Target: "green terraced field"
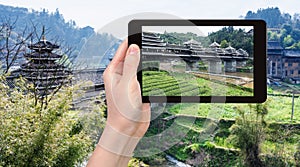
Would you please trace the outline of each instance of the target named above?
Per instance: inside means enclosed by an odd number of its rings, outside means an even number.
[[[143,71],[143,81],[142,86],[143,96],[150,96],[148,95],[155,96],[253,96],[253,90],[248,88],[243,87],[230,84],[225,84],[215,82],[205,79],[196,77],[192,74],[180,73],[169,73],[165,71]]]

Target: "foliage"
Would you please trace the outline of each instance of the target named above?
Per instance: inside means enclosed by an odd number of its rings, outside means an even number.
[[[88,105],[92,107],[92,110],[89,112],[81,113],[81,118],[80,116],[79,121],[76,125],[82,126],[82,127],[86,134],[88,134],[94,144],[95,144],[99,141],[102,131],[103,131],[106,119],[105,118],[105,113],[103,112],[107,111],[107,110],[104,99],[101,95],[97,97],[96,96],[96,101],[98,101],[98,103],[94,103],[93,104],[94,100],[91,100],[91,103],[93,103]]]
[[[268,30],[268,40],[275,41],[280,41],[283,47],[287,48],[288,49],[300,49],[300,15],[299,13],[295,13],[293,17],[288,13],[282,13],[278,7],[271,7],[273,8],[260,9],[255,12],[250,11],[246,14],[245,19],[262,19],[266,21],[268,29],[269,28],[273,28]]]
[[[221,49],[222,48],[225,48],[229,46],[229,45],[227,41],[228,40],[222,40],[220,44]]]
[[[262,150],[264,154],[261,157],[263,161],[264,161],[266,166],[292,166],[294,163],[294,154],[296,153],[295,149],[295,145],[296,146],[300,136],[298,138],[297,135],[299,132],[297,126],[298,125],[280,124],[270,124],[266,132],[266,140],[263,144],[262,146]]]
[[[222,48],[229,46],[229,45],[237,49],[241,48],[245,50],[249,53],[250,56],[253,56],[253,35],[249,34],[243,29],[240,28],[235,30],[233,26],[227,26],[229,27],[224,27],[220,30],[215,32],[210,33],[208,36],[210,40],[210,41],[214,42],[213,41],[219,42]]]
[[[147,167],[150,165],[148,165],[136,158],[133,158],[129,161],[128,166],[129,167]]]
[[[160,38],[164,41],[171,44],[178,44],[183,45],[183,43],[188,41],[192,39],[193,39],[200,42],[202,46],[207,47],[211,44],[211,42],[208,37],[202,36],[198,35],[200,34],[196,34],[191,32],[184,33],[172,32],[166,32],[166,31],[162,34],[160,34]],[[202,34],[202,35],[206,35],[207,34]]]
[[[211,104],[204,103],[200,104],[175,104],[169,107],[168,111],[174,114],[178,114],[178,113],[187,115],[191,115],[201,117],[208,117],[210,112],[217,110],[219,114],[220,119],[233,120],[238,114],[236,111],[236,107],[243,108],[247,108],[247,104],[229,104],[231,103],[223,104]],[[268,96],[268,114],[265,119],[268,123],[290,123],[291,113],[292,97],[272,96]],[[300,107],[300,97],[295,98],[295,111],[299,111]],[[294,119],[295,123],[300,123],[300,112],[294,112]],[[275,92],[277,91],[271,90],[269,86],[267,90]]]
[[[262,162],[259,157],[260,151],[261,153],[260,147],[263,140],[264,140],[265,134],[266,123],[264,119],[266,114],[268,113],[267,107],[267,103],[263,104],[249,105],[249,111],[244,108],[237,108],[240,115],[236,120],[235,125],[231,127],[231,135],[232,133],[231,139],[232,143],[238,148],[239,148],[244,159],[245,166],[253,167],[256,166],[263,166]]]
[[[77,27],[76,23],[72,20],[66,21],[63,16],[58,9],[54,12],[51,13],[45,9],[43,9],[40,11],[32,10],[25,8],[12,7],[3,5],[0,5],[0,11],[1,19],[6,18],[10,18],[13,20],[18,19],[16,26],[16,32],[21,32],[23,27],[27,26],[29,27],[33,24],[40,24],[36,26],[37,30],[37,34],[41,34],[42,26],[44,26],[48,29],[52,29],[50,33],[46,34],[48,38],[52,39],[56,39],[58,36],[65,40],[63,41],[68,41],[69,45],[77,49],[80,49],[82,45],[82,39],[87,38],[94,33],[94,29],[89,26],[82,28]]]
[[[198,143],[194,143],[184,148],[184,151],[187,151],[188,150],[192,152],[193,153],[199,152],[201,147],[202,146]]]
[[[3,70],[3,73],[8,73],[10,69],[11,66],[13,66],[19,55],[25,54],[25,45],[27,41],[31,38],[33,33],[29,32],[27,28],[25,27],[22,31],[18,32],[15,31],[16,27],[16,21],[13,21],[9,19],[5,19],[4,21],[0,22],[0,51],[1,49],[0,56],[0,61],[4,62],[3,63],[3,67],[1,63],[0,65],[0,69],[2,66]],[[1,71],[0,74],[2,73]]]
[[[294,42],[294,39],[290,36],[292,35],[287,35],[285,38],[284,36],[283,45],[285,47],[291,46]]]
[[[277,7],[270,7],[272,8],[260,9],[255,12],[249,11],[248,11],[245,17],[245,19],[262,19],[266,21],[268,27],[275,27],[279,28],[281,25],[285,23],[285,20],[282,14],[281,13],[280,9]]]
[[[233,26],[228,26],[230,27],[225,27],[222,29],[218,31],[209,33],[208,36],[199,36],[196,34],[189,32],[185,33],[169,32],[165,32],[164,34],[160,34],[160,38],[164,40],[165,42],[173,44],[178,44],[183,45],[183,43],[191,39],[193,39],[200,42],[203,47],[209,47],[210,44],[215,41],[220,43],[222,48],[228,47],[230,45],[233,47],[238,49],[241,48],[245,50],[250,54],[248,55],[253,55],[253,36],[248,34],[242,29],[233,29]]]
[[[299,167],[300,165],[300,142],[298,142],[297,151],[294,155],[295,162],[297,165],[297,167]]]
[[[16,88],[12,90],[5,83],[5,77],[1,75],[0,84],[0,155],[0,166],[56,166],[65,167],[74,166],[82,162],[92,150],[93,142],[86,128],[88,125],[81,122],[78,111],[71,110],[71,103],[74,90],[74,87],[63,88],[60,92],[58,92],[49,104],[47,108],[42,108],[38,105],[34,105],[34,96],[31,92],[24,93],[24,89],[26,92],[26,85],[24,80],[22,79],[16,82]],[[101,112],[99,109],[97,112]]]
[[[195,120],[192,124],[188,119],[175,120],[172,125],[172,121],[168,122],[169,126],[176,126],[177,131],[183,131],[182,128],[190,130],[186,136],[176,145],[166,151],[166,153],[175,157],[179,160],[184,161],[189,164],[196,166],[243,166],[243,159],[233,142],[231,132],[232,126],[236,126],[233,118],[240,116],[237,111],[237,108],[242,109],[249,118],[250,116],[250,108],[248,104],[198,104],[185,103],[181,104],[169,104],[167,107],[168,114],[164,113],[164,117],[168,117],[171,113],[177,115],[177,118],[186,116],[187,117],[193,117],[194,115]],[[299,125],[299,120],[298,118],[295,124],[289,124],[290,120],[290,109],[291,97],[272,97],[268,96],[268,106],[267,104],[268,114],[264,119],[268,121],[268,127],[264,128],[265,135],[261,144],[261,153],[259,157],[264,165],[276,164],[279,167],[281,163],[292,166],[296,164],[296,158],[299,153],[296,146],[300,136]],[[215,115],[212,117],[219,119],[214,130],[209,133],[207,133],[209,126],[204,126],[211,115],[211,112],[216,112],[220,114],[219,117]],[[162,132],[157,130],[156,123],[160,124],[159,120],[153,120],[147,133],[153,134],[148,136]],[[297,104],[298,99],[296,99],[295,104]],[[296,105],[295,109],[299,107]],[[291,131],[288,129],[294,129]]]

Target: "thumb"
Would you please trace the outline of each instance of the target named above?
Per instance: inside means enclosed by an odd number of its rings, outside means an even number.
[[[139,47],[135,44],[131,44],[133,45],[130,45],[125,57],[123,69],[123,75],[124,79],[129,80],[134,76],[136,75],[138,66],[139,65],[140,57],[140,51]]]

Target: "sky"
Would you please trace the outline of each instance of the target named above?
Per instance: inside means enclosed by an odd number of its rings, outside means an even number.
[[[79,27],[90,26],[96,29],[100,29],[107,24],[121,17],[143,12],[156,12],[169,14],[188,19],[237,19],[242,15],[244,16],[250,10],[255,11],[260,8],[277,7],[283,12],[292,14],[296,13],[300,13],[300,0],[105,0],[107,1],[101,0],[0,0],[0,4],[13,6],[24,7],[39,10],[43,8],[47,9],[50,12],[54,12],[57,8],[66,20],[74,20]]]

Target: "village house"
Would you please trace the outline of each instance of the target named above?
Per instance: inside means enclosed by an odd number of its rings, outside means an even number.
[[[278,79],[288,81],[295,84],[300,84],[300,50],[298,49],[285,49],[281,46],[279,42],[275,41],[268,41],[267,50],[267,74],[269,78]]]

